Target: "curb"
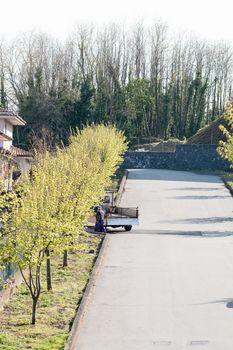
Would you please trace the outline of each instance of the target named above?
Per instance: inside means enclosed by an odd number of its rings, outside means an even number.
[[[232,188],[222,176],[221,179],[223,182],[225,186],[229,191],[230,193],[232,197],[233,195],[233,189]]]
[[[89,304],[91,295],[100,271],[100,268],[102,264],[105,254],[109,239],[110,234],[106,234],[104,238],[97,258],[89,280],[86,287],[75,317],[72,326],[68,339],[67,343],[64,349],[65,350],[73,350],[77,349],[77,341],[79,336],[80,326],[85,315],[85,311],[87,308]]]
[[[118,206],[121,200],[123,194],[126,181],[128,177],[129,172],[130,171],[126,170],[125,169],[124,174],[122,178],[118,192],[117,197],[115,201],[116,206]]]
[[[89,280],[84,291],[82,298],[72,325],[66,345],[64,350],[77,350],[77,343],[82,322],[89,304],[91,295],[95,285],[107,248],[110,237],[110,233],[107,233],[104,238],[96,260]],[[124,175],[122,178],[118,192],[116,202],[117,206],[120,202],[121,198],[124,191],[125,184],[128,177],[128,170],[126,170]]]

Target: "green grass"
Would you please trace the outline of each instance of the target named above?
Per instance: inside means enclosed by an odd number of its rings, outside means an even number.
[[[47,292],[45,282],[45,267],[43,267],[42,282],[43,287],[37,310],[37,322],[35,326],[31,325],[31,298],[29,292],[24,283],[22,283],[2,312],[0,312],[0,350],[7,350],[29,349],[40,350],[63,350],[67,340],[70,327],[91,272],[102,237],[93,235],[84,238],[88,248],[82,252],[69,254],[69,267],[62,270],[62,257],[52,257],[52,277],[53,287],[52,291]],[[90,249],[94,250],[95,254],[89,254]]]

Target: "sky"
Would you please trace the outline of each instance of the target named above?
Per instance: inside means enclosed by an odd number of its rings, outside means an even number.
[[[65,38],[74,31],[76,26],[80,23],[91,23],[102,25],[113,22],[122,23],[129,25],[137,21],[143,21],[149,24],[154,20],[161,20],[167,24],[172,31],[190,32],[202,38],[212,40],[222,40],[230,42],[233,46],[233,23],[232,19],[233,1],[227,0],[152,0],[53,0],[0,0],[0,9],[1,13],[0,26],[0,37],[9,40],[24,32],[35,30],[42,31],[58,38]]]

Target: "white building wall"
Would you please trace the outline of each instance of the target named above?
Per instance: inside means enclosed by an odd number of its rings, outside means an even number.
[[[5,119],[0,119],[0,131],[2,132],[11,138],[13,137],[13,125],[6,121],[8,120]],[[12,141],[0,141],[0,147],[6,149],[6,150],[10,149],[11,145],[12,145]]]
[[[23,157],[14,157],[15,161],[19,164],[22,178],[23,179],[27,176],[28,176],[32,166],[31,161],[30,159]]]
[[[5,122],[5,134],[10,137],[13,138],[13,125],[6,121]]]
[[[5,132],[5,119],[0,119],[0,132],[1,130],[4,134]]]
[[[4,149],[9,150],[12,144],[12,141],[4,141],[0,142],[0,147],[2,147]]]

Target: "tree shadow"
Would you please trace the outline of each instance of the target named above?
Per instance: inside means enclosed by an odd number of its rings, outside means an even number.
[[[207,195],[206,196],[204,195],[186,195],[182,196],[169,197],[170,199],[187,200],[191,199],[192,200],[203,200],[216,199],[220,199],[231,198],[227,195],[215,195],[211,196]]]
[[[233,231],[212,231],[184,230],[161,230],[145,229],[133,228],[131,232],[127,232],[121,229],[114,229],[110,231],[107,232],[110,234],[114,234],[135,235],[162,235],[179,236],[185,238],[193,237],[202,238],[220,238],[224,237],[231,236],[233,235]]]
[[[229,308],[233,308],[233,298],[224,298],[222,299],[208,302],[196,304],[194,305],[201,305],[216,304],[226,304],[226,307]]]
[[[203,224],[216,223],[233,222],[233,217],[210,217],[208,218],[196,218],[178,219],[174,219],[170,220],[158,221],[161,223],[171,223],[190,224]]]
[[[128,169],[129,173],[128,174],[128,179],[131,180],[156,180],[163,181],[186,182],[192,182],[196,183],[200,182],[205,183],[217,183],[221,184],[223,183],[219,176],[218,175],[206,174],[199,174],[194,172],[186,171],[180,171],[160,169]]]
[[[191,190],[198,191],[217,191],[222,187],[215,187],[211,188],[205,187],[185,187],[181,188],[176,188],[166,189],[166,191],[193,191]]]
[[[160,232],[156,234],[164,235],[187,236],[185,237],[193,236],[205,238],[214,238],[231,236],[233,235],[233,231],[171,231],[169,232],[165,230],[164,231],[160,230]]]

